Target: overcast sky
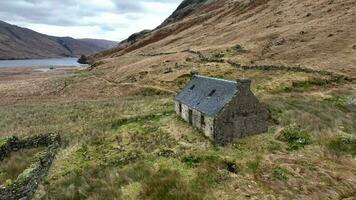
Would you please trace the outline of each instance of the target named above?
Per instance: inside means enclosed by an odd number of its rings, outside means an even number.
[[[152,29],[156,27],[176,9],[182,0],[0,0],[0,19],[9,23],[28,28],[43,33],[56,36],[70,36],[76,38],[91,38],[106,39],[120,41],[126,38],[133,33],[146,29]]]

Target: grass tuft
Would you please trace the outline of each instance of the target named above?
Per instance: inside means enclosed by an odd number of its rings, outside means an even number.
[[[287,169],[283,167],[279,166],[272,168],[272,175],[274,180],[278,180],[285,181],[289,180],[289,176],[293,176],[294,174]]]
[[[327,146],[328,146],[329,149],[338,154],[350,154],[355,157],[356,155],[356,137],[349,135],[343,134],[345,135],[338,135],[333,137]]]

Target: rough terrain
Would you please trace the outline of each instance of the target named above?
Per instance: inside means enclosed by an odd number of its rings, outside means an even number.
[[[18,135],[30,135],[47,132],[60,133],[63,144],[45,180],[34,195],[34,199],[354,199],[356,188],[356,118],[355,51],[352,47],[355,42],[355,2],[350,0],[340,1],[326,1],[264,0],[246,1],[208,0],[184,1],[175,14],[155,30],[142,32],[124,41],[116,48],[96,54],[96,62],[87,70],[67,70],[39,72],[28,69],[0,69],[0,132],[1,136]],[[234,80],[238,77],[248,77],[253,80],[252,89],[271,114],[268,133],[236,140],[225,146],[214,145],[200,133],[175,115],[173,109],[173,95],[188,81],[190,72],[194,68],[204,75]]]

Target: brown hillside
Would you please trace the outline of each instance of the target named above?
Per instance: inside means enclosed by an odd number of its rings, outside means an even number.
[[[187,64],[187,60],[197,57],[198,53],[209,55],[213,52],[225,51],[237,45],[243,48],[236,51],[231,52],[223,59],[246,65],[277,65],[300,66],[322,70],[326,70],[356,76],[356,70],[356,19],[356,2],[352,0],[337,1],[329,0],[309,0],[305,1],[287,0],[212,0],[208,1],[197,0],[193,1],[184,1],[180,7],[160,26],[151,32],[147,31],[134,41],[125,41],[116,48],[96,54],[96,58],[105,60],[106,64],[101,68],[108,68],[113,70],[111,79],[121,81],[136,77],[140,80],[144,78],[142,74],[152,80],[157,76],[161,77],[166,68],[177,66],[179,71],[179,66]]]

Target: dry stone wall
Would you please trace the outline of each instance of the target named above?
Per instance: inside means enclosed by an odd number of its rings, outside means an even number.
[[[41,180],[47,173],[58,150],[60,146],[60,138],[59,134],[42,134],[31,137],[20,139],[14,136],[6,138],[4,143],[0,147],[0,160],[2,160],[10,154],[11,152],[21,150],[19,149],[24,149],[40,147],[47,147],[46,151],[42,153],[40,157],[27,169],[23,173],[19,175],[17,179],[9,185],[5,186],[0,186],[0,200],[25,200],[30,198],[37,188]]]

